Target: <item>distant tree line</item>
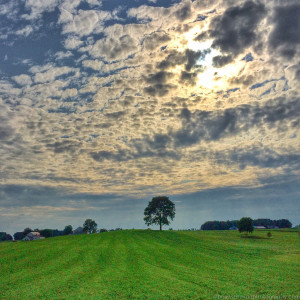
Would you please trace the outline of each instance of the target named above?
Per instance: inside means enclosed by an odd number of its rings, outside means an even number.
[[[66,225],[68,226],[65,226],[64,230],[52,229],[32,229],[28,227],[26,228],[22,231],[14,233],[12,237],[11,235],[4,232],[0,232],[0,242],[5,241],[10,241],[14,240],[17,241],[22,240],[31,232],[39,232],[41,236],[47,238],[60,236],[74,234],[74,231],[72,226],[70,225]],[[122,230],[122,228],[108,229],[105,228],[97,229],[97,224],[94,220],[90,219],[88,219],[84,221],[83,227],[78,227],[81,228],[81,232],[78,234],[83,233],[101,233],[111,231],[117,231]]]
[[[12,240],[12,236],[11,235],[6,233],[7,232],[0,232],[0,242],[4,241],[8,241]]]
[[[238,220],[234,220],[230,221],[226,221],[208,221],[201,225],[201,230],[228,230],[233,227],[238,227]],[[253,226],[263,226],[267,228],[277,228],[275,227],[282,228],[291,228],[292,224],[289,220],[285,219],[276,220],[266,219],[257,219],[253,220]]]

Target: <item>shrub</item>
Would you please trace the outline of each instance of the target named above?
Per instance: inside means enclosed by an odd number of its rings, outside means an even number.
[[[272,235],[270,231],[267,232],[267,237],[270,238],[271,238]]]

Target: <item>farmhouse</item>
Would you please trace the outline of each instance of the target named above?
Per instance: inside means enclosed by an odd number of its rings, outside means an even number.
[[[45,238],[39,234],[41,233],[37,232],[30,232],[30,234],[29,232],[23,240],[25,241],[29,241],[43,239]]]

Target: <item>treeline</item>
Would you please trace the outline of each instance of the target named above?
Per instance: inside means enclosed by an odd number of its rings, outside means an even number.
[[[74,234],[87,233],[81,227],[82,231],[82,232],[77,233],[73,231],[73,229],[71,225],[67,225],[64,230],[52,229],[39,229],[37,228],[33,230],[32,229],[28,227],[26,228],[22,231],[14,233],[12,237],[11,235],[4,232],[0,232],[0,242],[3,241],[10,241],[14,240],[17,241],[22,240],[26,237],[28,233],[33,232],[39,232],[41,236],[47,238],[60,236]],[[122,230],[122,228],[118,228],[112,229],[101,228],[100,230],[95,229],[94,233],[101,233],[111,231],[117,231]]]
[[[14,233],[13,238],[14,236],[14,240],[21,240],[25,238],[28,233],[33,232],[39,232],[41,235],[42,236],[46,238],[60,236],[68,234],[69,233],[65,233],[64,230],[52,229],[35,229],[33,230],[27,227],[23,231]]]
[[[253,220],[253,226],[263,226],[269,229],[280,228],[291,228],[292,224],[289,220],[285,219],[276,220],[266,219],[257,219]],[[201,230],[228,230],[232,228],[238,227],[238,220],[233,220],[229,221],[208,221],[201,225]]]

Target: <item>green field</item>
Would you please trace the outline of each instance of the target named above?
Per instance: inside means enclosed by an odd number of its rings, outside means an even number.
[[[297,232],[273,230],[271,239],[266,238],[267,231],[256,231],[252,234],[257,238],[241,238],[237,231],[172,231],[126,230],[89,235],[67,236],[31,242],[6,242],[0,244],[0,299],[215,299],[223,299],[217,295],[254,296],[261,295],[276,296],[280,295],[290,297],[284,299],[300,299],[300,237]]]

